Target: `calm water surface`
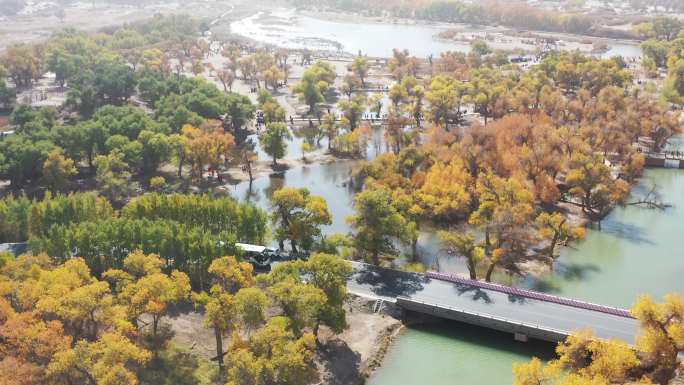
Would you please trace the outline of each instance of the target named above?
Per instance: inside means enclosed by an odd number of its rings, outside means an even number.
[[[441,24],[436,25],[418,24],[414,25],[383,23],[336,21],[318,19],[300,14],[291,9],[262,12],[231,23],[231,31],[255,40],[282,47],[294,49],[313,49],[331,51],[341,51],[353,54],[361,53],[373,57],[392,57],[392,48],[408,49],[412,55],[423,58],[433,55],[438,57],[440,53],[448,51],[469,52],[470,46],[467,42],[449,41],[434,38],[441,32],[452,29],[455,25]],[[610,41],[609,50],[600,56],[607,57],[618,56],[631,57],[642,56],[639,45]],[[468,27],[468,30],[475,32],[485,30],[477,27]],[[511,48],[530,49],[530,46],[520,45]]]

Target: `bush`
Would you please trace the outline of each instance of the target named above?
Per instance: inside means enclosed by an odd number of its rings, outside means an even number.
[[[152,177],[149,181],[149,185],[151,189],[156,190],[160,190],[166,186],[166,181],[164,177],[160,176],[155,176],[157,177]]]

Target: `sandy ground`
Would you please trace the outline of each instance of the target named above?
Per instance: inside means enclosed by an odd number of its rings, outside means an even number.
[[[361,383],[381,362],[385,351],[400,329],[402,322],[390,315],[394,309],[386,308],[377,313],[373,313],[372,309],[374,302],[353,297],[348,300],[347,317],[349,328],[339,335],[335,335],[322,326],[319,337],[321,342],[317,363],[321,378],[321,384],[334,385],[355,385]],[[167,324],[174,333],[172,342],[203,358],[209,359],[215,356],[215,338],[212,330],[204,326],[204,315],[196,311],[189,305],[171,312],[170,316],[163,319],[162,323]],[[224,339],[224,350],[230,343]]]
[[[29,15],[19,15],[10,17],[0,22],[0,52],[12,44],[34,42],[46,39],[54,32],[68,27],[88,31],[98,30],[104,27],[119,25],[148,18],[160,13],[167,14],[192,12],[193,16],[200,17],[215,17],[230,10],[234,1],[206,1],[177,1],[161,2],[142,6],[130,6],[118,5],[114,6],[98,3],[93,5],[89,2],[78,3],[65,8],[63,20],[57,17],[54,10],[48,10]]]

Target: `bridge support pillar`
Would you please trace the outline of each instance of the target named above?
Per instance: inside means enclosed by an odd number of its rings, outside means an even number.
[[[528,342],[528,338],[529,339],[527,335],[520,333],[514,333],[514,340],[520,342]]]

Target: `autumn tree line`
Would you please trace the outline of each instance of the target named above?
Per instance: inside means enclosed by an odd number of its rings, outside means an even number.
[[[269,274],[255,277],[250,264],[229,256],[214,259],[207,269],[212,285],[205,291],[193,291],[188,275],[177,270],[168,270],[163,258],[137,250],[126,256],[119,268],[108,269],[98,277],[93,275],[83,258],[72,258],[62,263],[41,254],[2,259],[0,270],[0,371],[6,384],[58,384],[123,385],[172,383],[177,384],[214,383],[243,384],[312,384],[319,380],[315,360],[318,334],[321,326],[337,334],[347,327],[343,304],[346,297],[346,280],[352,269],[346,262],[334,256],[318,254],[308,260],[283,264]],[[206,326],[215,333],[217,370],[199,364],[197,358],[172,344],[173,331],[165,321],[170,309],[182,303],[194,303],[205,315]]]
[[[349,220],[355,230],[353,239],[358,255],[378,264],[396,257],[401,243],[415,252],[421,223],[430,222],[455,229],[440,234],[446,249],[467,260],[471,277],[490,279],[497,270],[518,274],[526,262],[537,260],[552,265],[558,246],[583,236],[582,224],[568,220],[566,211],[574,207],[589,220],[599,222],[614,206],[626,203],[632,182],[641,174],[645,160],[641,149],[660,151],[672,135],[680,130],[678,116],[651,94],[633,85],[631,73],[619,58],[598,60],[575,53],[552,54],[527,72],[500,60],[492,53],[445,53],[430,63],[417,60],[407,52],[395,50],[388,67],[397,81],[389,90],[390,105],[384,133],[388,152],[356,168],[356,179],[365,190],[356,196],[356,215]],[[467,125],[465,114],[474,111],[482,120]]]

